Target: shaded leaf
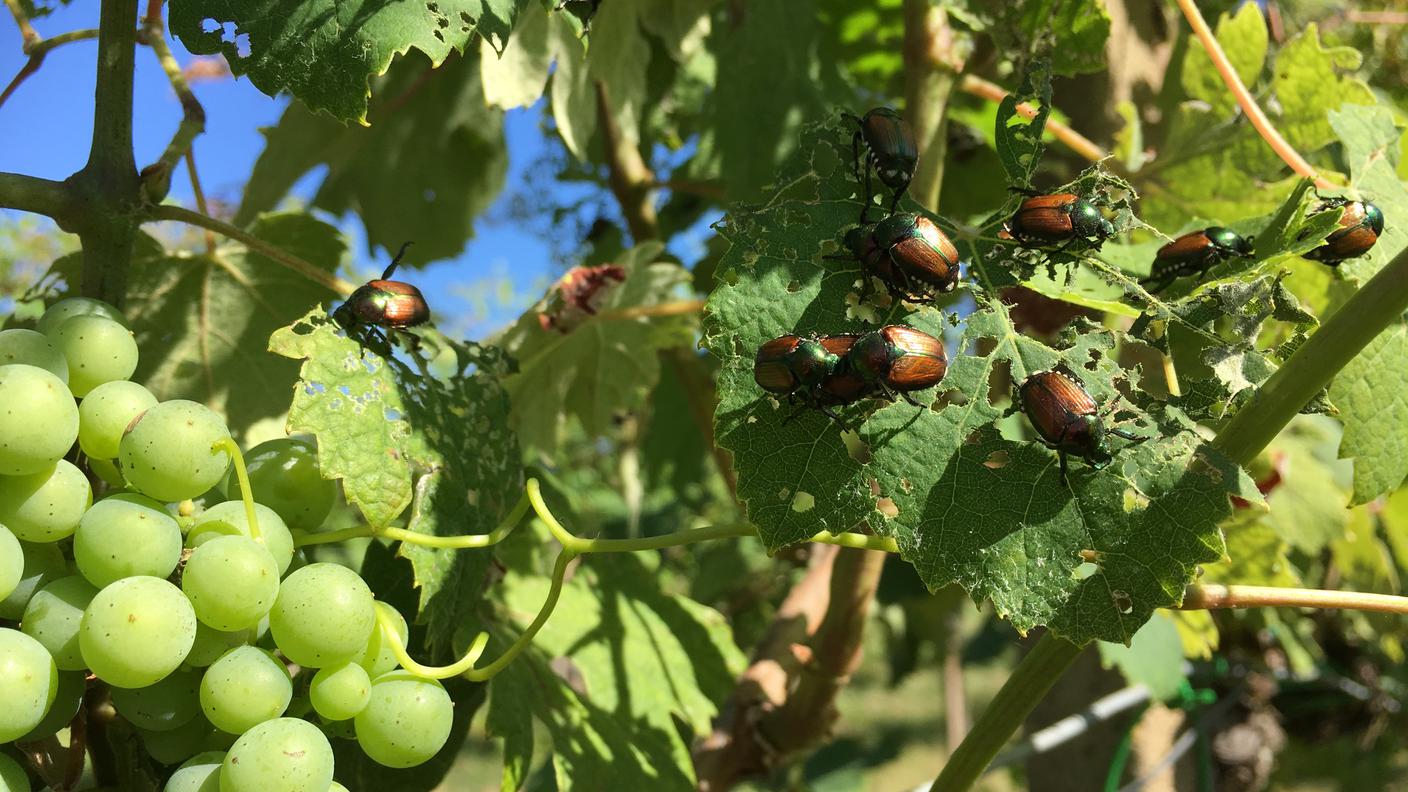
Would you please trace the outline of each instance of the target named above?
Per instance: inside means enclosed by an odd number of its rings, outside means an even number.
[[[346,126],[297,102],[290,103],[278,125],[263,130],[267,142],[247,184],[236,222],[240,224],[275,205],[310,171],[327,166],[311,205],[338,214],[353,211],[365,226],[369,246],[395,251],[408,239],[416,243],[405,253],[408,264],[457,256],[474,233],[474,219],[490,205],[503,187],[507,166],[501,112],[486,108],[476,59],[454,56],[434,70],[423,56],[410,56],[400,59],[388,74],[378,79],[378,100],[370,114],[375,123],[369,128]]]
[[[1170,701],[1177,699],[1186,680],[1183,670],[1182,640],[1172,617],[1159,612],[1139,629],[1128,646],[1103,642],[1097,644],[1103,666],[1117,668],[1131,686],[1141,684],[1149,688],[1151,697],[1160,701]]]
[[[1035,57],[1050,58],[1055,74],[1068,75],[1099,70],[1105,67],[1105,44],[1110,32],[1110,19],[1103,4],[1094,0],[1013,0],[997,3],[980,0],[947,0],[946,4],[970,25],[986,31],[994,40],[995,49],[1009,58],[1019,61]]]

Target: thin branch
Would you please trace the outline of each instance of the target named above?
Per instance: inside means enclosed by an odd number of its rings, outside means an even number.
[[[4,172],[0,172],[0,208],[13,209],[42,214],[61,221],[71,210],[67,189],[64,183],[26,175]]]
[[[4,0],[9,9],[22,36],[23,52],[28,55],[30,47],[38,43],[42,38],[34,29],[18,0]]]
[[[948,138],[947,117],[950,96],[965,62],[958,33],[949,25],[946,11],[926,0],[905,0],[903,57],[906,95],[905,115],[919,142],[920,158],[908,192],[911,197],[928,210],[937,212],[942,185]]]
[[[1408,615],[1408,597],[1361,592],[1240,585],[1205,584],[1190,585],[1186,590],[1181,610],[1202,610],[1259,607],[1293,607],[1356,610]]]
[[[355,285],[338,277],[323,269],[278,247],[264,241],[233,225],[182,207],[170,204],[163,204],[152,209],[148,220],[181,222],[210,230],[245,244],[249,248],[321,285],[344,296],[355,290]]]
[[[637,242],[659,238],[658,219],[650,186],[655,183],[655,177],[635,144],[625,137],[611,109],[608,88],[603,81],[596,81],[595,86],[597,99],[598,123],[604,140],[610,187],[620,206],[633,238]]]
[[[188,177],[191,183],[198,211],[205,216],[211,216],[199,177],[195,161],[193,143],[185,155]],[[214,254],[217,242],[214,232],[209,229],[203,229],[207,252]]]
[[[1224,83],[1256,130],[1272,149],[1295,173],[1315,181],[1317,187],[1324,189],[1336,189],[1335,184],[1320,177],[1317,171],[1276,130],[1244,85],[1193,0],[1175,0],[1222,78]]]
[[[24,50],[30,56],[25,64],[0,94],[0,108],[22,83],[39,69],[48,53],[55,48],[70,42],[95,38],[99,35],[97,29],[86,29],[66,33],[47,39],[43,39],[32,44],[26,43]]]
[[[190,87],[165,38],[160,0],[152,0],[141,31],[141,40],[152,49],[180,102],[183,112],[183,117],[169,144],[158,160],[142,170],[144,189],[150,201],[157,203],[164,199],[169,190],[171,176],[177,163],[191,151],[194,139],[204,131],[206,118],[205,112]],[[200,206],[202,214],[206,214],[205,207]]]
[[[1098,145],[1067,125],[1049,117],[1044,129],[1078,155],[1092,162],[1098,162],[1110,155]],[[960,83],[961,90],[972,95],[980,97],[999,104],[1008,94],[1002,87],[971,74],[963,77]],[[1016,112],[1026,119],[1033,119],[1038,111],[1028,103],[1024,102],[1017,105]]]

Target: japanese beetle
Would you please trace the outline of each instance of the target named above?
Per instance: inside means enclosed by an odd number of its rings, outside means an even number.
[[[1062,481],[1067,482],[1067,454],[1073,454],[1082,458],[1094,469],[1098,470],[1109,464],[1113,458],[1108,436],[1112,435],[1136,442],[1149,439],[1127,433],[1119,428],[1107,428],[1096,404],[1080,383],[1064,372],[1048,370],[1032,374],[1018,386],[1018,399],[1021,407],[1045,445],[1057,451]]]
[[[368,324],[386,328],[399,330],[425,323],[430,317],[429,307],[419,289],[408,283],[389,280],[411,242],[406,242],[383,273],[381,279],[373,280],[357,288],[332,315],[340,325],[350,330],[360,324]]]
[[[865,221],[873,193],[870,174],[873,167],[881,182],[894,191],[890,207],[891,213],[907,189],[917,166],[918,152],[912,128],[893,108],[877,107],[858,118],[847,113],[842,117],[858,125],[852,141],[857,181],[861,181],[861,170],[864,169],[865,194],[861,220]],[[862,142],[867,149],[863,165],[860,151]]]
[[[1149,276],[1140,282],[1151,292],[1157,292],[1167,287],[1177,278],[1190,275],[1200,275],[1216,264],[1233,257],[1249,258],[1254,255],[1251,241],[1226,228],[1214,226],[1184,234],[1159,249]]]
[[[818,409],[844,428],[846,424],[828,407],[847,405],[868,397],[874,390],[872,385],[844,367],[843,360],[858,336],[847,334],[808,339],[793,335],[784,335],[764,343],[755,354],[754,380],[764,390],[776,396],[786,396],[789,403]]]
[[[867,274],[879,277],[891,293],[915,303],[933,302],[936,293],[947,293],[955,288],[960,277],[960,264],[958,251],[949,238],[928,217],[902,212],[893,214],[874,225],[861,225],[847,233],[844,242]],[[864,287],[869,288],[868,278]]]
[[[1336,267],[1344,260],[1365,255],[1376,243],[1384,228],[1384,217],[1382,212],[1375,204],[1365,201],[1354,201],[1338,198],[1324,201],[1315,209],[1318,213],[1343,206],[1343,211],[1338,228],[1327,237],[1323,245],[1306,253],[1303,257]]]
[[[1007,235],[1025,247],[1041,247],[1062,242],[1060,249],[1064,250],[1079,242],[1085,242],[1098,249],[1104,240],[1115,234],[1114,227],[1091,201],[1071,193],[1042,194],[1023,191],[1027,195],[1003,229]]]
[[[860,336],[849,349],[845,357],[846,368],[874,386],[879,393],[891,398],[896,393],[915,406],[924,407],[910,396],[910,392],[931,388],[944,378],[948,363],[944,346],[940,340],[924,332],[902,325],[889,325]]]

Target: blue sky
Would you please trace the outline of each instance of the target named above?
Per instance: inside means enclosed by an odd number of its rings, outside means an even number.
[[[552,260],[549,248],[528,231],[507,220],[505,206],[511,190],[522,182],[526,168],[543,154],[549,144],[541,132],[541,107],[508,112],[505,125],[510,161],[506,191],[477,225],[477,234],[461,256],[406,275],[434,298],[434,307],[445,329],[478,337],[507,323],[566,265]],[[0,110],[0,170],[62,180],[83,165],[89,148],[97,41],[87,40],[62,46],[50,52],[40,70],[29,78]],[[196,162],[206,194],[237,202],[245,180],[264,145],[259,128],[277,123],[288,97],[267,98],[246,79],[197,82],[193,87],[207,114],[206,132],[195,141]],[[152,162],[166,146],[181,117],[178,101],[149,49],[137,48],[134,100],[134,138],[138,166]],[[96,27],[98,11],[96,2],[79,2],[34,22],[36,30],[46,37],[72,30]],[[24,64],[19,33],[6,14],[0,20],[0,81],[7,82]],[[340,224],[347,236],[357,272],[379,271],[388,259],[384,250],[369,256],[357,220],[347,217]],[[670,246],[690,264],[696,257],[707,227],[703,225]],[[193,193],[184,168],[176,169],[169,200],[193,206]],[[295,189],[296,194],[309,198],[319,179],[309,175]],[[170,44],[183,67],[194,59],[174,37]]]

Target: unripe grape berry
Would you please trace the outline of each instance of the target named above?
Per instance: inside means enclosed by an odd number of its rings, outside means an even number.
[[[143,385],[125,380],[118,380],[97,386],[85,396],[79,407],[79,443],[85,454],[94,459],[109,460],[117,458],[122,437],[132,420],[159,402]]]
[[[241,536],[252,538],[246,510],[242,501],[227,501],[208,508],[197,517],[188,531],[186,542],[188,547],[196,548],[218,536]],[[286,574],[294,554],[293,539],[289,530],[275,512],[267,507],[256,503],[255,512],[260,534],[259,542],[267,549],[277,562],[280,576]]]
[[[67,361],[59,349],[48,337],[37,331],[18,328],[0,331],[0,365],[21,364],[35,366],[49,371],[67,384],[69,373]]]
[[[122,579],[103,588],[90,604],[83,617],[80,629],[80,647],[85,661],[94,674],[115,687],[135,688],[148,686],[164,678],[178,667],[187,655],[193,642],[197,621],[189,602],[181,591],[166,580],[153,577],[140,576]]]
[[[56,464],[42,471],[28,475],[0,477],[0,522],[10,528],[20,540],[36,542],[54,542],[72,535],[92,501],[91,485],[83,472],[66,460],[59,460]]]
[[[101,316],[125,325],[126,320],[118,310],[109,304],[100,300],[83,297],[71,297],[59,301],[50,306],[37,322],[37,330],[45,335],[49,335],[65,322],[74,317],[94,315]]]
[[[308,531],[320,526],[331,510],[336,495],[335,482],[321,477],[316,447],[311,441],[301,438],[289,437],[269,440],[250,449],[245,455],[248,476],[255,500],[277,512],[290,529]],[[231,477],[227,490],[231,500],[242,498],[242,489],[237,478]]]
[[[16,630],[0,628],[0,703],[0,743],[10,742],[26,734],[39,724],[57,695],[58,672],[48,651],[36,640]]]
[[[371,632],[375,629],[374,600],[365,582],[351,569],[330,563],[316,563],[293,572],[281,583],[277,600],[270,614],[270,629],[276,644],[290,660],[303,666],[319,668],[348,661],[364,652]]]
[[[78,409],[65,383],[49,371],[31,365],[0,365],[0,475],[12,476],[37,473],[50,468],[64,456],[72,446],[78,430]]]
[[[18,587],[23,578],[24,562],[23,550],[18,540],[11,531],[0,523],[0,600],[9,597]]]
[[[102,316],[90,315],[70,318],[49,334],[66,359],[69,371],[68,386],[74,396],[83,397],[99,385],[109,382],[125,380],[131,377],[137,366],[139,354],[135,339],[130,331],[120,323]]]
[[[148,409],[133,422],[120,441],[119,452],[120,471],[131,487],[155,499],[167,502],[177,502],[199,496],[220,481],[230,463],[230,453],[215,445],[229,439],[229,432],[220,417],[204,405],[184,400],[174,400],[160,403]]]
[[[307,721],[291,718],[279,718],[258,724],[237,739],[225,757],[220,776],[220,792],[265,792],[275,789],[285,792],[326,792],[332,783],[333,753],[327,738],[317,727]]]

